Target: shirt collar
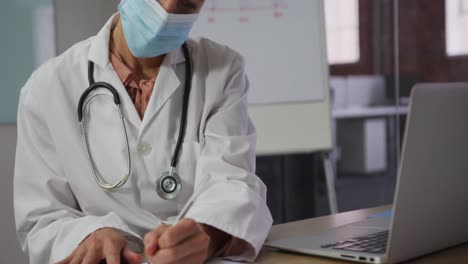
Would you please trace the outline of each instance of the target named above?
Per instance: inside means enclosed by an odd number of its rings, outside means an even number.
[[[115,13],[106,23],[93,40],[88,54],[88,59],[103,68],[107,68],[110,64],[109,53],[109,45],[111,30],[116,24],[119,18],[118,13]],[[181,46],[175,50],[166,54],[163,64],[173,65],[185,62],[185,58],[182,51]]]

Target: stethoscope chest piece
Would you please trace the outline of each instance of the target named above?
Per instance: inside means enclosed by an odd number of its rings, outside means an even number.
[[[165,172],[161,174],[159,178],[157,178],[156,183],[156,193],[163,199],[167,200],[171,200],[177,197],[181,190],[181,179],[178,174],[173,171],[169,172]]]

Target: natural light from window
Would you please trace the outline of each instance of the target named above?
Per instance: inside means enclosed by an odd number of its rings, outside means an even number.
[[[359,0],[325,0],[325,17],[326,23],[327,45],[328,60],[330,64],[346,64],[358,62],[360,58],[359,31]]]
[[[468,0],[446,0],[445,4],[446,6],[446,49],[447,55],[452,56],[468,55]]]

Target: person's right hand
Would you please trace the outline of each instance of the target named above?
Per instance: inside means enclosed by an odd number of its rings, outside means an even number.
[[[120,264],[121,260],[129,264],[140,264],[142,261],[142,256],[130,250],[127,246],[127,241],[121,233],[112,228],[104,228],[97,230],[88,236],[72,253],[72,254],[65,259],[56,264],[73,264],[77,263],[90,264],[98,264],[104,261],[108,264]]]

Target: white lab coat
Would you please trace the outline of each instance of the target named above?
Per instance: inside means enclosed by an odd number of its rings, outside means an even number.
[[[109,44],[110,30],[116,19],[114,15],[97,36],[77,44],[60,56],[47,63],[34,72],[21,92],[18,116],[18,139],[16,156],[14,196],[17,231],[23,249],[29,254],[31,263],[54,263],[66,257],[92,232],[103,227],[111,227],[119,229],[130,238],[140,238],[163,222],[171,222],[195,190],[203,189],[185,217],[213,226],[248,242],[251,246],[239,259],[253,260],[258,253],[272,224],[272,219],[266,204],[266,187],[255,174],[255,154],[256,134],[247,112],[248,81],[244,72],[244,62],[237,53],[228,48],[205,39],[188,40],[194,69],[186,133],[177,170],[183,181],[182,193],[173,201],[162,200],[155,192],[155,180],[163,172],[168,171],[178,134],[184,86],[185,61],[181,48],[167,55],[161,68],[143,120],[138,115],[128,94],[109,61]],[[95,183],[88,161],[76,112],[79,98],[88,85],[88,59],[95,63],[94,79],[112,84],[120,95],[127,126],[132,162],[131,178],[122,188],[112,191],[104,191]],[[85,110],[92,156],[98,171],[110,184],[116,182],[128,169],[125,141],[112,96],[94,96]],[[106,90],[96,92],[109,94]]]

